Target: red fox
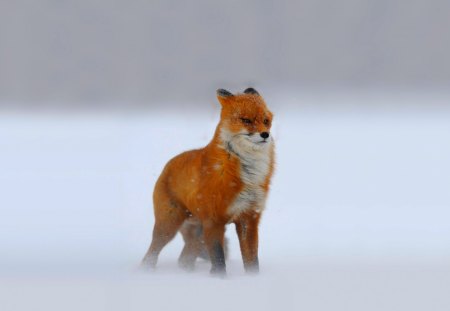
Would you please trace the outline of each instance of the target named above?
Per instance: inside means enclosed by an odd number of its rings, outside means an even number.
[[[187,269],[193,269],[197,258],[205,247],[212,265],[211,274],[226,275],[224,247],[225,226],[231,223],[235,224],[240,246],[244,267],[247,272],[259,272],[258,247],[258,226],[265,204],[274,167],[274,144],[270,131],[273,117],[259,93],[253,88],[247,88],[243,93],[233,94],[223,89],[217,90],[217,97],[222,107],[220,120],[212,140],[206,147],[181,153],[168,162],[156,183],[153,196],[155,221],[152,242],[142,262],[144,266],[154,268],[163,247],[172,240],[178,231],[182,233],[185,245],[179,258],[180,266]]]

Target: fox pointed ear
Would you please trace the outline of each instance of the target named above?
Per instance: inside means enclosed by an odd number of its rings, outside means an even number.
[[[250,94],[259,95],[259,94],[254,88],[250,87],[244,90],[245,95],[246,94]]]
[[[228,91],[224,89],[219,89],[216,91],[217,97],[221,105],[224,106],[229,100],[229,99],[233,97],[234,95]]]
[[[233,96],[233,94],[228,91],[224,89],[218,89],[216,92],[217,96],[220,97],[225,98]]]

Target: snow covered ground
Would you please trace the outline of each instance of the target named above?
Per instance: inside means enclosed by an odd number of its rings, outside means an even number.
[[[232,309],[293,310],[449,310],[450,304],[450,108],[445,99],[435,102],[426,98],[370,98],[371,104],[360,105],[368,98],[272,98],[286,103],[276,108],[273,132],[277,146],[277,168],[270,197],[260,230],[260,249],[261,275],[254,277],[244,275],[233,226],[228,228],[227,235],[230,239],[229,277],[223,281],[209,277],[207,263],[199,261],[197,270],[187,274],[177,269],[176,260],[182,246],[180,236],[162,251],[158,272],[149,275],[136,272],[136,267],[148,247],[153,223],[151,196],[154,183],[166,161],[182,151],[203,146],[209,142],[218,119],[218,107],[199,112],[189,107],[133,113],[66,113],[60,114],[0,113],[0,305],[2,310],[30,309],[99,310],[228,310]]]

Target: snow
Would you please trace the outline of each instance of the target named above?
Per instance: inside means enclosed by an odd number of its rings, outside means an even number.
[[[362,106],[344,99],[332,106],[311,98],[305,99],[302,106],[294,106],[295,100],[278,98],[287,102],[275,109],[273,135],[276,141],[277,167],[270,196],[260,229],[260,253],[261,275],[245,276],[233,225],[226,230],[230,241],[229,276],[224,280],[209,277],[207,263],[199,261],[196,271],[188,274],[178,269],[175,262],[183,244],[179,236],[163,250],[156,274],[142,274],[136,269],[150,242],[153,219],[151,200],[152,188],[165,163],[173,156],[185,150],[204,146],[211,139],[219,114],[217,106],[209,111],[152,110],[138,113],[94,113],[60,114],[0,113],[0,246],[0,299],[7,309],[36,308],[73,310],[92,309],[208,310],[252,309],[375,310],[448,310],[450,303],[447,293],[450,281],[449,261],[450,257],[450,109],[446,106],[431,106],[424,100],[413,105],[394,105],[396,98],[384,100],[382,106]]]

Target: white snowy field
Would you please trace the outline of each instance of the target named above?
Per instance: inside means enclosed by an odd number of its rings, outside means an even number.
[[[167,160],[184,150],[201,147],[210,141],[218,118],[218,104],[207,111],[200,112],[189,107],[133,113],[0,113],[0,309],[5,310],[31,309],[36,310],[141,310],[228,310],[232,309],[335,310],[448,310],[450,306],[450,107],[447,100],[388,97],[370,98],[371,104],[360,104],[370,99],[359,97],[284,99],[287,103],[274,110],[275,115],[273,133],[277,148],[277,167],[270,196],[260,229],[260,253],[261,275],[247,277],[243,272],[233,226],[226,232],[230,240],[229,276],[225,280],[210,278],[208,263],[200,261],[196,271],[188,273],[179,270],[175,262],[183,244],[179,236],[163,250],[156,273],[144,274],[135,270],[150,242],[153,219],[151,199],[153,185]]]

